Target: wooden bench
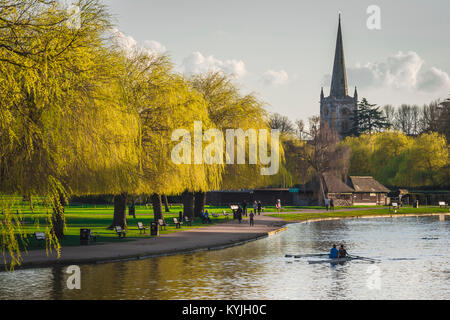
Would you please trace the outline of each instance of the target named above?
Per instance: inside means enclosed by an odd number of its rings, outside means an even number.
[[[181,225],[184,223],[180,221],[179,222],[177,218],[173,218],[173,221],[176,227],[177,228],[181,228]]]
[[[446,208],[448,207],[448,204],[447,203],[443,201],[439,201],[438,204],[441,209],[443,207]]]
[[[398,203],[394,202],[389,206],[389,211],[391,210],[391,206],[394,211],[396,214],[398,207],[399,209],[399,207]]]
[[[167,225],[165,221],[162,219],[158,219],[158,224],[160,228],[160,230],[163,230],[163,227],[165,231],[167,226]]]
[[[192,226],[192,221],[193,220],[189,219],[189,217],[185,216],[184,219],[186,223],[188,226]]]
[[[126,235],[126,231],[120,226],[115,226],[114,228],[119,237],[120,238],[124,238]]]
[[[219,216],[219,214],[211,213],[211,214],[214,218],[218,218]]]
[[[34,234],[35,238],[39,243],[40,247],[41,246],[43,241],[45,241],[46,237],[45,238],[45,233],[43,232],[35,232]]]
[[[138,222],[137,225],[141,235],[142,231],[145,235],[147,229],[149,228],[147,226],[146,228],[142,222]]]

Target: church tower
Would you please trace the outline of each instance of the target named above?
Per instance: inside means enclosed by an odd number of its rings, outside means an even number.
[[[320,102],[320,114],[321,124],[326,123],[331,127],[336,129],[340,136],[343,137],[348,136],[353,124],[352,123],[351,118],[357,107],[358,97],[356,87],[355,88],[354,96],[352,97],[348,95],[347,79],[346,72],[343,45],[341,26],[341,19],[339,14],[338,31],[332,77],[330,91],[330,95],[325,98],[322,87]]]

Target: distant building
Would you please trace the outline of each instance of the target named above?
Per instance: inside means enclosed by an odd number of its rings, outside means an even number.
[[[270,188],[236,191],[212,191],[207,193],[207,204],[214,205],[228,206],[231,204],[239,204],[246,200],[248,204],[252,204],[254,200],[261,201],[264,206],[274,206],[277,199],[281,199],[282,206],[296,206],[303,205],[307,206],[316,205],[323,205],[318,203],[320,191],[320,185],[316,179],[296,188]],[[370,176],[350,176],[346,182],[342,181],[338,176],[328,173],[323,175],[324,190],[325,197],[333,200],[335,206],[370,205],[386,205],[387,195],[390,190]]]
[[[349,206],[353,205],[353,195],[354,189],[346,184],[338,177],[334,175],[330,174],[324,174],[324,190],[325,196],[329,199],[333,199],[334,206]]]
[[[352,117],[357,107],[358,99],[357,90],[355,86],[354,96],[352,97],[348,95],[347,80],[342,35],[340,14],[339,17],[338,29],[334,63],[331,82],[330,93],[329,97],[325,97],[322,88],[320,98],[320,116],[321,124],[327,123],[329,127],[336,129],[339,135],[342,137],[348,136],[353,126]]]
[[[372,177],[370,176],[350,176],[348,183],[353,189],[353,205],[383,205],[387,204],[386,202],[387,194],[391,191],[384,186]]]

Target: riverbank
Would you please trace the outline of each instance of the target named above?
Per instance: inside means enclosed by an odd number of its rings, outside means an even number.
[[[339,219],[354,219],[368,217],[391,217],[414,216],[450,214],[450,209],[446,208],[432,207],[414,208],[410,207],[406,207],[395,210],[384,207],[378,207],[376,208],[357,208],[351,209],[329,210],[301,210],[303,212],[274,214],[268,212],[267,216],[280,218],[287,222],[296,222],[317,221]]]
[[[71,246],[63,247],[59,259],[55,251],[47,255],[46,250],[34,250],[27,253],[22,253],[22,264],[15,269],[46,267],[57,265],[67,265],[91,263],[105,263],[118,261],[142,259],[159,256],[179,254],[205,250],[216,250],[238,245],[263,238],[282,230],[286,222],[280,218],[262,215],[256,217],[254,226],[250,227],[246,219],[240,225],[236,219],[200,228],[195,228],[168,234],[164,234],[158,237],[149,237],[125,242],[118,239],[114,242],[83,246]],[[6,265],[3,263],[3,271]]]
[[[30,268],[47,267],[57,265],[66,265],[91,263],[104,263],[128,260],[135,260],[167,255],[181,254],[205,250],[217,250],[238,245],[270,236],[286,229],[285,224],[301,222],[305,223],[328,220],[370,218],[383,218],[390,217],[394,218],[412,216],[450,215],[449,209],[429,208],[422,208],[422,212],[418,209],[409,208],[401,209],[396,213],[380,206],[376,208],[365,208],[343,209],[333,211],[319,210],[305,210],[300,213],[287,212],[279,214],[274,214],[269,212],[255,218],[255,225],[250,227],[246,218],[240,225],[236,219],[199,228],[183,229],[175,233],[163,234],[158,237],[147,237],[123,240],[117,239],[112,242],[99,243],[86,246],[67,246],[62,248],[59,259],[55,251],[47,254],[44,249],[30,251],[22,254],[22,264],[15,268]],[[402,214],[401,210],[406,210]]]

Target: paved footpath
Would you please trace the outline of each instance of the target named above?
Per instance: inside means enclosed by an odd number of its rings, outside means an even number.
[[[240,224],[235,220],[199,228],[194,228],[169,234],[165,234],[158,237],[152,237],[131,241],[121,242],[107,243],[85,246],[70,246],[61,248],[61,255],[59,260],[55,252],[47,255],[45,250],[34,250],[22,254],[23,261],[20,267],[22,268],[51,266],[56,264],[67,265],[81,263],[95,263],[122,260],[147,258],[154,256],[184,253],[200,250],[210,250],[223,248],[262,238],[280,230],[287,222],[277,218],[262,215],[256,217],[254,226],[250,227],[247,219]]]

